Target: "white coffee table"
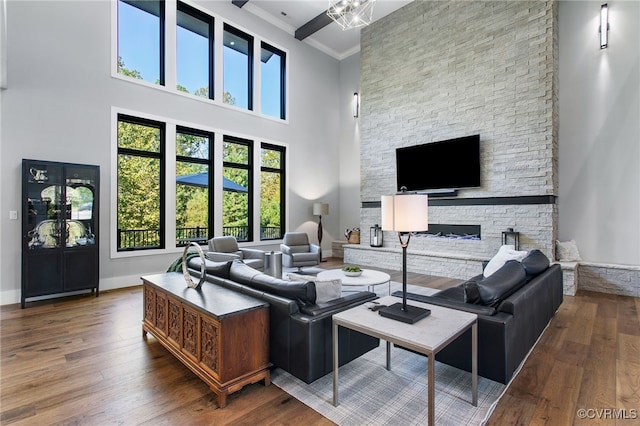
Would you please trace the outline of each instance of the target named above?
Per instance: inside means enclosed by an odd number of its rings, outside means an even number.
[[[374,270],[363,269],[361,275],[356,277],[346,276],[341,269],[335,269],[323,271],[317,274],[317,278],[320,280],[325,280],[342,279],[342,286],[367,286],[368,290],[375,293],[374,289],[375,285],[388,284],[388,294],[390,294],[390,275],[386,273]]]
[[[386,369],[391,370],[391,343],[396,344],[428,356],[428,425],[434,425],[435,394],[435,355],[471,327],[472,333],[472,404],[477,407],[477,315],[470,313],[413,301],[407,304],[430,309],[432,314],[414,324],[409,324],[381,316],[375,311],[370,310],[365,304],[349,309],[333,315],[333,406],[339,405],[338,389],[338,327],[340,326],[385,340],[387,345]],[[379,304],[388,306],[396,303],[401,299],[391,296],[386,296],[377,300]]]

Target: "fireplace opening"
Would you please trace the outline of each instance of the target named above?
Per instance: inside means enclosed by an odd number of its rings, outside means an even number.
[[[442,238],[462,240],[481,240],[481,225],[466,225],[444,224],[428,224],[428,231],[420,232],[413,234],[418,237],[431,238]]]

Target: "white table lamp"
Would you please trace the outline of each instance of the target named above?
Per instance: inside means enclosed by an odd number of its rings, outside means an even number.
[[[402,290],[403,296],[402,303],[397,303],[379,310],[380,315],[407,323],[414,323],[430,314],[430,310],[407,305],[406,300],[407,287],[406,278],[406,264],[407,248],[410,240],[411,232],[427,231],[428,227],[428,196],[423,194],[413,194],[401,193],[395,195],[381,196],[381,204],[382,230],[397,231],[401,246],[403,262],[402,267],[403,278],[402,283]]]

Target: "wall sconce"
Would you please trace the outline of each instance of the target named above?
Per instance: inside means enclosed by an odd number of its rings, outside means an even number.
[[[359,117],[359,94],[356,92],[354,92],[353,97],[352,109],[353,111],[353,117],[355,118]]]
[[[600,34],[600,48],[603,49],[608,47],[608,33],[609,29],[608,16],[608,4],[604,4],[601,6],[600,17],[600,26],[599,30]]]

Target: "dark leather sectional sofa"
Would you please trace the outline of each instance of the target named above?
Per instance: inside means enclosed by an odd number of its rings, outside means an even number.
[[[549,265],[549,260],[539,250],[532,250],[522,262],[510,261],[493,274],[486,278],[479,275],[455,287],[444,290],[430,296],[426,296],[408,293],[408,299],[475,313],[478,315],[478,374],[482,376],[501,383],[508,383],[562,303],[563,299],[563,280],[560,264]],[[435,357],[439,361],[471,372],[471,332],[469,331],[450,344]],[[402,295],[398,292],[393,295]]]
[[[251,296],[269,303],[270,362],[309,384],[332,371],[332,315],[376,298],[374,293],[364,291],[353,293],[325,303],[316,304],[315,284],[311,282],[291,282],[275,278],[251,268],[238,260],[224,263],[217,263],[206,261],[206,280],[210,282]],[[343,365],[371,350],[379,346],[379,339],[351,330],[339,328],[339,364]],[[188,261],[191,274],[200,277],[202,260],[198,256]]]

